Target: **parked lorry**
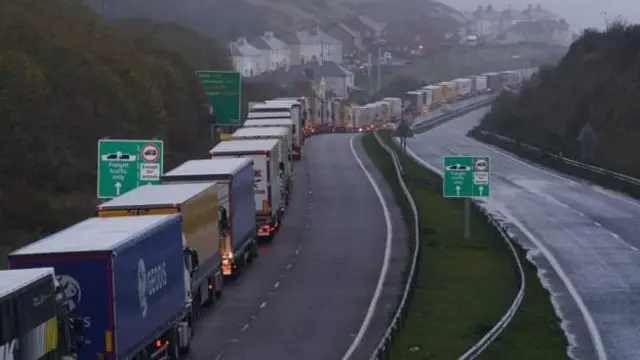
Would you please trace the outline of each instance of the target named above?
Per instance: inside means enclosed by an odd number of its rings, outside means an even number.
[[[391,118],[391,105],[389,102],[382,100],[383,101],[378,101],[377,103],[379,107],[379,119],[383,122],[381,123],[386,123],[390,122]]]
[[[387,97],[382,100],[388,102],[390,105],[390,117],[391,121],[396,122],[400,121],[402,114],[402,100],[401,98],[393,97]]]
[[[279,174],[281,170],[279,163],[279,140],[273,139],[263,139],[259,140],[234,140],[221,142],[208,152],[213,158],[226,157],[247,157],[254,161],[254,192],[256,212],[256,220],[258,228],[257,235],[263,238],[272,238],[279,227],[285,207],[282,197],[284,187],[280,180]]]
[[[292,133],[293,143],[292,156],[294,161],[301,159],[302,134],[302,130],[304,126],[300,119],[301,105],[297,100],[269,100],[263,104],[254,106],[249,114],[254,113],[253,117],[249,115],[248,119],[269,118],[268,113],[289,113],[289,118],[293,121]],[[283,118],[283,116],[278,116],[278,118]]]
[[[309,99],[305,97],[297,97],[299,98],[291,97],[280,97],[272,100],[276,101],[284,101],[297,102],[300,106],[300,119],[301,127],[303,128],[309,124],[311,116],[310,112],[311,112]],[[302,144],[304,141],[304,135],[301,142]]]
[[[177,214],[128,217],[90,218],[28,245],[9,254],[9,267],[13,269],[52,267],[66,296],[66,306],[72,316],[83,318],[85,343],[78,353],[78,360],[113,359],[125,359],[174,360],[179,359],[180,350],[186,351],[190,344],[190,334],[188,324],[185,320],[188,312],[182,236],[181,217]]]
[[[50,267],[16,270],[0,270],[0,359],[4,360],[39,359],[59,360],[64,359],[76,359],[79,351],[84,344],[83,338],[84,322],[80,319],[69,316],[65,303],[64,293],[55,277],[54,269]]]
[[[248,158],[216,158],[214,159],[190,160],[163,175],[161,179],[162,184],[202,183],[215,182],[216,191],[218,196],[218,204],[220,208],[220,251],[222,259],[222,273],[226,276],[234,276],[249,264],[251,260],[257,256],[256,225],[256,206],[254,196],[254,168],[253,161]]]
[[[483,75],[479,75],[474,77],[474,90],[476,94],[480,94],[486,92],[487,90],[487,76]]]
[[[290,143],[288,147],[289,149],[289,154],[290,162],[293,162],[293,154],[292,150],[294,145],[293,138],[293,124],[292,120],[288,118],[277,119],[250,119],[246,120],[243,124],[243,128],[278,128],[285,127],[289,129],[289,135]]]
[[[218,197],[214,183],[193,184],[146,185],[134,189],[124,194],[98,206],[97,213],[98,217],[110,217],[137,216],[178,213],[182,215],[182,235],[184,252],[187,258],[198,258],[198,264],[197,268],[192,264],[185,262],[185,275],[187,286],[186,292],[188,297],[189,311],[186,321],[192,331],[195,322],[201,315],[203,306],[212,304],[221,296],[223,284],[222,278],[219,228],[221,216],[218,204]]]
[[[443,82],[439,85],[443,86],[444,90],[444,97],[445,103],[450,104],[454,103],[456,101],[457,97],[457,84],[453,81],[446,81],[448,82]]]
[[[463,99],[468,97],[471,96],[471,86],[472,80],[468,78],[461,78],[453,80],[456,84],[457,92],[457,97]]]
[[[487,76],[487,86],[489,91],[494,92],[499,92],[501,91],[503,87],[502,82],[502,78],[500,74],[495,72],[484,73],[483,75]]]
[[[410,113],[414,115],[418,115],[423,105],[423,97],[421,93],[417,91],[408,91],[403,98],[403,108],[407,110]]]
[[[284,169],[280,174],[281,180],[285,187],[285,191],[283,197],[285,205],[288,205],[292,185],[293,169],[290,155],[291,137],[290,127],[245,127],[237,130],[232,136],[232,140],[268,139],[274,139],[279,140],[279,146],[278,153],[280,165],[279,166]]]
[[[436,89],[435,90],[433,86],[425,86],[420,90],[423,94],[423,102],[422,113],[425,114],[434,108],[434,97]]]

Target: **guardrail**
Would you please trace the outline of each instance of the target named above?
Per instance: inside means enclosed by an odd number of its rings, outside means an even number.
[[[479,356],[504,330],[516,314],[521,304],[525,294],[526,284],[526,280],[520,257],[507,230],[489,211],[476,201],[471,202],[482,215],[486,217],[493,227],[499,234],[508,246],[513,256],[516,274],[519,282],[519,288],[517,293],[509,308],[497,323],[474,345],[465,352],[458,360],[472,360]]]
[[[422,133],[427,131],[443,123],[483,107],[487,106],[491,104],[495,98],[494,96],[491,97],[472,104],[463,108],[457,109],[432,119],[420,122],[412,126],[411,128],[414,133]]]
[[[496,217],[492,214],[483,206],[481,201],[472,199],[473,209],[484,216],[507,245],[511,251],[514,264],[514,269],[519,285],[518,291],[510,306],[500,319],[481,339],[457,359],[460,360],[471,360],[477,357],[501,334],[516,314],[521,304],[525,294],[526,284],[526,280],[520,257],[513,243],[514,240],[510,237],[507,230]],[[421,159],[417,158],[413,153],[409,152],[409,155],[413,157],[416,161],[428,169],[442,176],[442,172],[430,166]],[[394,165],[397,160],[395,154],[382,141],[377,134],[375,134],[377,142],[394,158]],[[388,340],[386,336],[381,343],[384,345]],[[412,286],[415,279],[412,279]],[[474,104],[472,107],[478,105]]]
[[[515,140],[498,134],[486,131],[476,127],[468,134],[476,139],[502,148],[522,156],[531,158],[540,162],[544,165],[552,167],[574,176],[585,178],[608,187],[624,191],[636,196],[640,196],[640,179],[630,176],[568,158]]]
[[[417,207],[404,181],[404,172],[400,163],[394,151],[387,146],[380,138],[377,132],[373,132],[374,136],[379,145],[387,152],[391,158],[396,172],[397,179],[410,206],[414,216],[414,230],[415,242],[411,265],[402,298],[389,326],[386,331],[384,336],[370,358],[370,360],[379,360],[388,358],[390,347],[394,337],[403,325],[408,313],[410,300],[413,294],[414,285],[417,271],[418,259],[420,252],[419,219]]]

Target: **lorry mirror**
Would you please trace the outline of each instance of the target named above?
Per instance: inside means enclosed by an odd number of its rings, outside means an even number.
[[[279,162],[279,169],[280,171],[284,171],[285,170],[285,166],[283,162]]]
[[[195,250],[190,253],[191,261],[192,268],[191,271],[194,272],[198,271],[199,267],[199,260],[197,252]]]

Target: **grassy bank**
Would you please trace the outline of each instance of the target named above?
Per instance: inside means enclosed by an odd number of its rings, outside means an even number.
[[[409,180],[408,185],[420,213],[421,249],[420,261],[414,295],[406,325],[392,346],[391,359],[455,359],[481,338],[500,318],[509,306],[517,291],[518,282],[513,270],[511,255],[507,247],[481,215],[473,213],[471,221],[472,237],[466,240],[463,235],[463,202],[443,198],[440,189],[441,180],[439,176],[425,169],[410,159],[406,159],[404,170]],[[527,281],[526,295],[518,313],[501,337],[484,352],[482,359],[565,359],[566,341],[550,302],[548,292],[537,282],[536,269],[521,256],[524,262]],[[363,138],[363,145],[389,183],[404,209],[406,219],[412,219],[397,181],[391,160],[370,134]],[[383,134],[383,138],[390,143],[389,134]]]

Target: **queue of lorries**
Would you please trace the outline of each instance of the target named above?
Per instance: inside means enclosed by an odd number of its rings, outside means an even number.
[[[300,160],[305,138],[324,129],[360,131],[400,120],[412,105],[443,104],[451,100],[486,92],[496,75],[501,79],[500,87],[515,85],[535,71],[525,68],[517,82],[503,74],[488,74],[429,86],[400,98],[387,98],[373,104],[354,106],[341,102],[325,102],[318,109],[315,98],[281,98],[252,104],[243,126],[211,149],[204,159],[190,160],[163,174],[160,185],[141,186],[103,203],[96,208],[96,215],[10,253],[8,270],[0,272],[0,360],[70,359],[85,360],[105,359],[160,360],[176,360],[189,351],[196,324],[205,306],[215,303],[224,292],[224,278],[238,275],[258,254],[258,241],[271,239],[280,227],[294,182],[294,161]],[[431,101],[421,102],[415,93],[431,93]]]

